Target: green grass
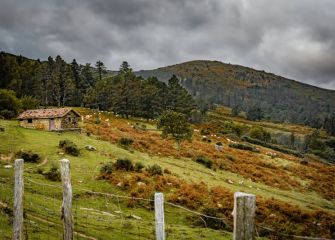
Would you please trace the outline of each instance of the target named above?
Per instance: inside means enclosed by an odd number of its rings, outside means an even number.
[[[203,181],[210,186],[222,186],[234,192],[241,191],[255,194],[267,198],[273,198],[298,205],[304,208],[322,209],[328,211],[335,211],[334,201],[327,201],[314,192],[301,192],[281,190],[245,179],[237,174],[222,170],[215,171],[208,169],[188,158],[177,159],[170,157],[149,156],[148,154],[136,151],[129,151],[107,142],[98,140],[95,136],[87,136],[83,134],[71,132],[61,134],[21,128],[16,121],[6,121],[0,120],[0,125],[5,126],[5,132],[0,132],[0,155],[21,150],[30,150],[41,155],[43,161],[47,157],[47,164],[40,167],[45,171],[54,164],[59,165],[59,159],[68,158],[71,163],[71,179],[73,187],[73,201],[76,239],[88,239],[83,236],[88,236],[100,239],[154,239],[154,213],[148,202],[141,202],[133,208],[128,208],[122,199],[100,195],[89,194],[82,189],[86,189],[98,192],[105,192],[122,195],[126,194],[117,187],[103,180],[95,180],[101,165],[106,162],[118,158],[130,158],[133,162],[140,161],[146,165],[158,164],[170,170],[184,180],[196,183]],[[36,173],[36,164],[25,163],[25,187],[24,204],[26,216],[25,223],[30,239],[61,239],[62,227],[62,222],[60,218],[60,210],[62,195],[62,191],[60,187],[60,182],[52,182],[45,179],[43,175]],[[204,228],[194,227],[189,219],[195,215],[171,206],[166,206],[165,213],[166,219],[167,239],[231,239],[231,233]],[[0,161],[0,201],[12,207],[13,169],[4,169],[1,165],[6,163]],[[77,157],[60,155],[58,146],[59,140],[70,139],[81,149],[81,155]],[[0,221],[1,227],[0,234],[5,239],[10,239],[11,233],[10,217],[0,211]],[[98,151],[92,152],[82,149],[88,144],[96,147]],[[141,216],[141,221],[128,217],[132,215]],[[53,186],[39,185],[28,180],[48,184]],[[284,166],[291,163],[287,161],[280,161]],[[233,185],[227,182],[232,179]],[[264,154],[259,156],[265,158]],[[242,180],[244,184],[239,184]],[[105,212],[110,214],[101,214]]]
[[[40,167],[45,171],[54,164],[58,165],[61,158],[68,158],[71,163],[71,174],[74,198],[73,203],[76,235],[74,239],[85,239],[84,235],[100,239],[110,239],[112,235],[114,239],[154,239],[154,212],[147,202],[141,203],[132,208],[128,208],[122,199],[97,195],[91,195],[81,189],[85,189],[122,195],[126,194],[106,181],[99,181],[94,179],[97,174],[102,163],[109,161],[114,158],[127,157],[133,160],[140,160],[147,165],[159,162],[164,166],[172,166],[164,162],[169,159],[161,160],[136,151],[132,153],[115,145],[76,133],[65,133],[61,134],[21,128],[15,121],[1,121],[0,124],[5,127],[6,131],[0,134],[0,153],[4,154],[21,150],[29,150],[40,154],[43,159],[47,158],[47,164]],[[25,163],[25,193],[24,198],[25,224],[29,238],[34,239],[61,239],[62,227],[62,222],[60,218],[60,210],[62,195],[62,190],[59,182],[52,182],[45,179],[43,175],[36,173],[36,164]],[[167,205],[166,211],[167,239],[195,239],[199,237],[210,239],[231,239],[230,234],[219,231],[194,227],[188,219],[191,214]],[[0,164],[0,183],[1,189],[0,200],[12,207],[13,169],[4,169]],[[81,148],[88,144],[97,147],[98,151],[94,152],[82,150],[79,157],[59,155],[58,142],[64,139],[68,139],[74,142]],[[11,233],[10,218],[5,214],[0,213],[0,223],[5,227],[1,229],[0,234],[5,238],[10,239]],[[143,219],[139,220],[127,217],[133,214]],[[100,211],[110,213],[110,215],[103,215]],[[50,186],[35,184],[37,183],[49,184]],[[97,211],[86,209],[96,209]],[[114,213],[119,211],[123,213]]]

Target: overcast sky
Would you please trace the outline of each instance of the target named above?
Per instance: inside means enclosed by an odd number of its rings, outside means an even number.
[[[335,0],[183,0],[25,0],[0,0],[0,50],[20,54],[32,58],[46,59],[49,55],[53,56],[60,55],[69,62],[74,58],[81,63],[103,61],[108,69],[117,69],[123,60],[127,60],[135,70],[155,68],[191,60],[217,60],[251,67],[280,75],[325,88],[335,89]]]

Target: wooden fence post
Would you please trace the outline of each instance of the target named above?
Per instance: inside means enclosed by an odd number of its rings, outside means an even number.
[[[155,203],[154,201],[155,209],[155,214],[156,232],[156,240],[165,240],[165,235],[164,216],[164,198],[163,193],[155,193]]]
[[[254,239],[254,227],[255,205],[255,195],[243,193],[241,192],[235,192],[234,197],[234,209],[233,213],[234,217],[234,235],[233,239],[236,240],[250,240]]]
[[[23,176],[24,164],[24,160],[22,159],[16,159],[15,162],[14,173],[15,177],[14,188],[14,203],[13,212],[14,216],[13,227],[13,239],[16,240],[22,240],[23,238],[23,203],[24,181]]]
[[[70,164],[68,159],[62,159],[61,161],[60,159],[62,186],[63,184],[63,194],[62,213],[62,217],[64,221],[64,240],[72,240],[73,238],[73,234],[74,228],[73,224],[72,207],[72,189],[70,175]]]

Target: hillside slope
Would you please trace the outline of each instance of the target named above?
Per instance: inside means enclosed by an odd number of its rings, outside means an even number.
[[[162,81],[166,82],[173,74],[179,76],[184,87],[195,96],[202,99],[206,99],[214,103],[221,104],[229,107],[240,106],[245,111],[252,107],[258,106],[266,113],[266,117],[272,120],[279,121],[287,121],[295,123],[302,123],[312,125],[316,125],[321,123],[324,117],[335,112],[335,91],[323,89],[302,83],[269,73],[237,65],[226,64],[218,61],[202,61],[192,61],[151,70],[137,72],[137,74],[145,78],[151,76],[155,76]]]
[[[9,238],[11,227],[10,223],[11,215],[13,169],[5,169],[4,164],[13,163],[15,153],[22,150],[38,153],[45,161],[38,164],[26,162],[25,181],[25,201],[27,234],[33,238],[44,239],[50,231],[54,234],[48,239],[60,239],[62,228],[60,217],[61,194],[60,183],[47,180],[43,175],[63,157],[71,160],[71,174],[74,196],[75,231],[84,239],[108,239],[111,235],[117,239],[148,239],[153,237],[154,218],[150,202],[113,196],[113,194],[138,198],[152,199],[153,193],[159,191],[164,192],[166,201],[195,211],[226,218],[228,226],[220,226],[219,229],[205,228],[197,215],[166,204],[166,226],[168,234],[167,239],[196,239],[200,235],[202,239],[230,239],[232,221],[233,193],[237,191],[252,193],[257,195],[257,207],[256,220],[260,236],[273,238],[274,234],[259,227],[269,227],[280,233],[332,238],[334,222],[334,191],[332,185],[334,167],[313,160],[307,165],[301,165],[299,158],[278,152],[274,159],[267,154],[276,151],[258,146],[257,152],[243,150],[230,147],[226,136],[210,133],[211,142],[203,141],[201,131],[208,125],[194,125],[195,133],[192,142],[183,142],[181,151],[177,151],[172,140],[162,139],[153,122],[146,122],[139,119],[123,119],[106,112],[95,112],[85,109],[77,109],[84,117],[83,127],[87,134],[71,133],[55,133],[21,128],[16,121],[0,121],[0,125],[5,128],[5,132],[0,132],[0,182],[0,222],[4,227],[0,232]],[[141,171],[126,171],[114,168],[111,174],[101,174],[99,168],[120,159],[128,158],[134,163],[140,162],[146,167],[157,164],[165,170],[162,175],[152,175],[145,169]],[[73,141],[80,149],[80,155],[76,157],[65,154],[58,146],[59,141],[65,139]],[[210,169],[194,160],[200,155],[214,162]],[[216,151],[213,144],[220,140],[224,145],[223,152]],[[126,147],[119,144],[122,138],[132,139],[133,143]],[[98,151],[88,151],[83,148],[88,144],[96,147]],[[299,133],[310,131],[300,126]],[[102,120],[99,124],[94,123],[97,116]],[[95,194],[100,191],[111,195]],[[133,215],[142,218],[136,220]],[[277,131],[281,126],[275,126]]]

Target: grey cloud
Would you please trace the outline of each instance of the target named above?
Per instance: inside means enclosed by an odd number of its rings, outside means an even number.
[[[67,0],[54,1],[28,0],[0,0],[0,49],[34,58],[45,58],[59,54],[69,61],[75,58],[80,62],[94,62],[99,59],[105,62],[109,69],[117,69],[122,60],[128,60],[134,69],[150,69],[194,59],[213,59],[257,68],[325,88],[335,89],[335,26],[335,2],[331,0],[284,0],[272,2],[265,0],[248,1],[244,0],[171,0],[167,1],[147,0]]]

